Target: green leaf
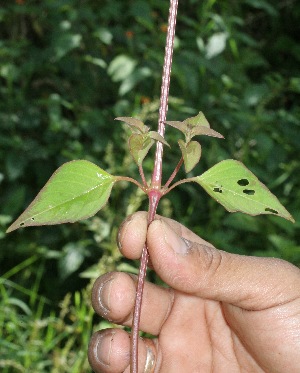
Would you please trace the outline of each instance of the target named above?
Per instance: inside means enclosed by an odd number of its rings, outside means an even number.
[[[183,122],[185,123],[189,126],[193,127],[198,126],[203,126],[209,128],[210,128],[209,122],[207,120],[203,113],[203,112],[200,111],[197,116],[188,118]]]
[[[194,141],[192,141],[187,144],[182,140],[179,140],[178,142],[181,150],[184,162],[186,173],[190,172],[198,163],[200,159],[201,155],[201,146],[198,142]]]
[[[53,38],[54,44],[54,56],[52,57],[54,61],[57,61],[64,57],[67,53],[76,48],[80,47],[80,46],[82,39],[82,35],[78,34],[72,34],[68,33],[66,34],[61,34],[60,38],[54,39]]]
[[[191,137],[193,137],[196,135],[203,135],[220,138],[224,138],[225,137],[218,132],[213,130],[213,129],[203,126],[196,126],[198,127],[193,127],[191,130]]]
[[[187,130],[187,127],[185,123],[180,121],[166,121],[165,123],[179,130],[185,134]]]
[[[58,261],[59,274],[61,279],[64,280],[73,273],[79,269],[84,260],[86,255],[86,251],[85,247],[84,242],[81,241],[77,242],[71,242],[66,244],[62,249],[61,256]]]
[[[146,133],[149,131],[149,127],[148,127],[140,120],[135,118],[129,117],[118,117],[114,120],[122,121],[129,125],[133,131],[133,132],[142,133]]]
[[[169,147],[171,146],[168,143],[158,132],[154,131],[150,131],[149,134],[150,138],[151,138],[156,141],[159,141],[165,145]]]
[[[286,209],[282,206],[278,200],[268,189],[265,185],[261,183],[255,175],[251,172],[240,162],[233,160],[226,160],[217,164],[200,176],[192,179],[203,187],[207,192],[230,212],[242,212],[250,215],[267,214],[273,214],[294,222],[293,218]]]
[[[129,144],[130,152],[134,160],[138,166],[140,166],[154,142],[154,140],[147,134],[134,134],[130,136],[129,140]]]
[[[209,123],[201,111],[197,116],[188,118],[182,122],[178,121],[167,121],[166,124],[178,129],[183,132],[186,138],[186,143],[189,143],[192,138],[197,135],[203,135],[215,137],[220,138],[225,138],[219,133],[211,129]]]
[[[114,82],[119,82],[124,80],[133,73],[134,70],[137,64],[135,60],[130,57],[126,55],[119,55],[113,59],[110,64],[107,71],[108,73],[111,77]]]
[[[152,72],[150,68],[146,67],[139,67],[141,68],[136,67],[131,74],[124,79],[120,85],[119,89],[119,93],[120,97],[125,95],[131,91],[133,91],[136,86],[143,81],[147,81],[149,79],[148,78],[152,76]]]
[[[6,231],[10,232],[21,227],[58,224],[70,222],[70,223],[90,217],[96,214],[106,203],[110,195],[113,184],[116,180],[115,177],[109,174],[91,162],[84,160],[79,160],[66,163],[56,170],[49,180],[26,210],[21,215]]]

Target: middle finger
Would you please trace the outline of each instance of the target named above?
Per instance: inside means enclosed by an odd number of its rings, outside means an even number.
[[[92,292],[92,303],[93,307],[98,314],[115,323],[131,327],[136,293],[136,276],[120,272],[110,272],[98,278],[94,284]],[[173,304],[174,297],[173,290],[167,288],[163,288],[157,285],[145,281],[141,314],[140,329],[153,335],[158,335],[163,325],[169,314]]]

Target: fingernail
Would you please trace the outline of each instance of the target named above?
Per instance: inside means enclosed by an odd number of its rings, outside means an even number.
[[[111,365],[110,364],[110,361],[113,344],[113,343],[115,332],[109,332],[101,337],[98,341],[97,348],[97,353],[99,361],[103,364],[107,366]]]
[[[124,223],[123,222],[119,228],[117,236],[117,245],[120,251],[122,251],[121,236],[121,230],[123,227]]]
[[[177,253],[182,254],[186,254],[190,248],[191,246],[191,242],[182,237],[178,235],[171,229],[169,225],[162,221],[162,223],[163,229],[165,233],[164,237],[167,244]]]
[[[121,244],[122,238],[126,232],[128,227],[129,223],[131,223],[134,217],[134,213],[133,215],[128,216],[122,223],[119,228],[117,236],[117,244],[120,251],[122,251],[122,242]]]
[[[110,303],[111,289],[114,278],[110,278],[103,283],[99,289],[99,303],[103,311],[104,315],[106,315],[109,313],[110,309]]]

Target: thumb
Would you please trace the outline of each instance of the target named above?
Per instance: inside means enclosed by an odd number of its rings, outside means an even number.
[[[184,237],[175,232],[165,220],[157,219],[150,224],[147,235],[147,244],[153,267],[162,280],[171,287],[179,291],[198,296],[202,298],[224,302],[249,310],[260,310],[287,302],[298,297],[300,290],[300,270],[291,264],[280,259],[268,258],[249,257],[225,252],[208,245],[189,240],[195,236],[191,231],[186,230]]]

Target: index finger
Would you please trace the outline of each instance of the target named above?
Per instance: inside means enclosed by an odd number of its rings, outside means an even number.
[[[140,211],[133,214],[126,218],[120,227],[118,234],[118,245],[121,252],[124,256],[130,259],[139,259],[141,255],[143,247],[146,241],[147,237],[147,212],[143,211]],[[156,218],[162,219],[180,236],[188,240],[199,244],[208,246],[213,247],[210,243],[204,240],[200,237],[178,222],[172,219],[167,218],[156,215]]]

